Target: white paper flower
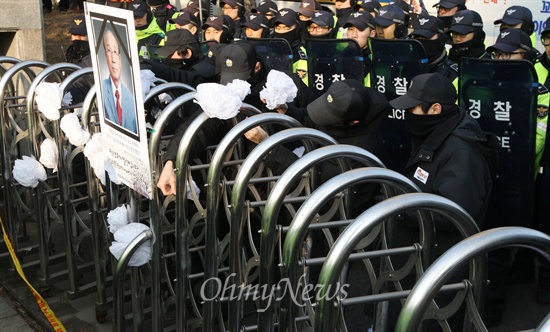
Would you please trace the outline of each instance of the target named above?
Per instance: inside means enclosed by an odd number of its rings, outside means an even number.
[[[260,92],[260,98],[265,99],[267,108],[273,110],[279,105],[291,102],[295,99],[298,89],[291,78],[283,72],[275,70],[271,70],[268,75],[265,87]]]
[[[236,79],[235,78],[232,82],[227,84],[226,86],[236,94],[238,95],[242,102],[243,99],[244,100],[247,95],[251,93],[250,84],[247,82],[242,80]]]
[[[158,95],[158,98],[162,103],[167,104],[174,100],[173,99],[169,94],[165,93],[162,93]]]
[[[61,102],[62,98],[61,93],[60,84],[58,83],[41,82],[35,89],[35,100],[37,104],[39,110],[43,113],[46,118],[52,121],[60,119],[60,114]]]
[[[97,178],[99,178],[102,184],[105,185],[105,176],[104,161],[103,146],[101,140],[101,133],[95,133],[85,146],[83,151],[84,155],[88,158],[90,165],[94,171]]]
[[[204,83],[197,86],[197,91],[195,97],[195,102],[199,104],[204,111],[210,118],[228,119],[237,115],[242,105],[242,101],[238,95],[226,86],[215,83]]]
[[[113,256],[118,260],[127,247],[129,243],[142,233],[150,229],[148,226],[140,223],[130,223],[117,230],[114,236],[115,241],[114,241],[109,249]],[[146,241],[135,251],[128,264],[130,266],[141,266],[147,263],[151,258],[151,241]]]
[[[154,83],[156,79],[155,75],[152,71],[148,69],[143,69],[145,70],[140,70],[140,73],[142,85],[143,99],[145,99],[150,90],[150,88],[155,86]]]
[[[35,159],[33,157],[23,156],[22,159],[15,160],[13,171],[13,176],[16,181],[23,186],[35,188],[38,185],[39,181],[45,181],[47,177],[46,172],[43,166]]]
[[[124,204],[110,211],[107,215],[107,221],[109,225],[109,231],[114,234],[122,227],[128,224],[130,220],[129,209],[128,205]]]
[[[73,99],[72,95],[70,91],[68,91],[63,97],[62,102],[61,100],[61,105],[64,106],[70,106],[72,103]]]
[[[40,147],[40,157],[39,162],[47,168],[53,169],[53,173],[57,171],[58,161],[58,152],[56,143],[52,139],[46,138],[42,143]]]
[[[65,134],[68,139],[70,143],[76,146],[81,146],[87,143],[90,139],[90,135],[87,131],[83,130],[78,119],[77,115],[72,113],[68,113],[61,119],[60,123],[60,127]]]
[[[200,190],[198,186],[196,184],[194,180],[193,179],[190,187],[189,182],[187,182],[186,193],[187,199],[192,200],[193,198],[191,187],[192,187],[194,191],[196,196],[199,196],[200,194]]]

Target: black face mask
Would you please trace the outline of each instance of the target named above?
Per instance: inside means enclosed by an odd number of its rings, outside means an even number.
[[[78,63],[83,57],[88,55],[90,54],[90,50],[88,41],[76,40],[74,40],[70,46],[68,48],[65,55],[66,55],[67,61],[73,63]]]
[[[182,59],[167,58],[165,61],[166,65],[170,66],[171,68],[178,69],[182,69],[184,64]]]
[[[452,23],[452,17],[454,16],[444,16],[442,17],[438,17],[443,23],[445,31],[449,29],[451,27]]]
[[[293,43],[300,38],[300,33],[298,28],[286,33],[279,33],[275,32],[274,34],[274,38],[280,38],[284,39],[292,46]]]
[[[405,116],[405,125],[407,129],[411,136],[413,143],[417,146],[422,144],[438,126],[445,122],[451,118],[459,115],[459,112],[455,110],[448,110],[450,111],[443,112],[439,114],[435,114],[427,115],[429,114],[420,115],[414,114],[408,111]]]
[[[423,46],[425,50],[428,57],[430,63],[434,62],[437,58],[441,56],[444,49],[444,39],[442,38],[437,38],[439,39],[433,40],[417,39]]]
[[[475,40],[471,40],[469,41],[458,44],[453,44],[449,52],[448,56],[450,60],[454,62],[458,62],[461,58],[468,57],[478,58],[484,54],[485,50],[483,46],[476,46]]]

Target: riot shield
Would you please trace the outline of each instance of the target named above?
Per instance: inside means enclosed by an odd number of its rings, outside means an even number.
[[[278,38],[258,39],[252,38],[248,38],[239,42],[244,42],[248,43],[254,47],[258,55],[266,66],[268,70],[274,69],[276,70],[290,72],[292,71],[293,55],[291,47],[286,40]]]
[[[531,226],[533,197],[535,149],[537,90],[538,83],[535,71],[531,63],[524,60],[511,60],[507,61],[472,59],[462,59],[459,66],[459,105],[468,110],[470,115],[479,122],[483,130],[496,134],[500,139],[499,158],[499,167],[493,182],[492,192],[484,228],[490,228],[504,226]]]
[[[550,139],[548,136],[548,131],[547,131],[544,151],[543,157],[541,161],[541,166],[544,170],[543,174],[538,174],[539,177],[541,177],[540,182],[540,186],[538,196],[538,209],[539,213],[538,218],[538,224],[536,229],[541,231],[547,234],[550,234],[550,223],[548,222],[550,219],[550,210],[547,205],[550,200]]]
[[[346,79],[355,79],[362,82],[364,79],[362,51],[356,41],[352,39],[322,39],[306,39],[305,44],[306,52],[308,56],[308,73],[309,85],[317,96],[322,95],[333,82],[340,81]]]
[[[389,101],[406,93],[413,77],[428,71],[427,66],[428,60],[423,47],[420,42],[411,39],[403,40],[387,40],[374,38],[369,40],[372,53],[372,63],[370,77],[371,86],[384,94]],[[402,173],[406,165],[411,149],[411,141],[404,125],[405,110],[393,109],[382,127],[382,131],[385,151],[384,160],[387,167]]]

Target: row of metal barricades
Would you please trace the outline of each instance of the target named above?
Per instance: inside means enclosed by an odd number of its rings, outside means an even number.
[[[25,271],[39,271],[35,286],[45,298],[51,286],[64,287],[69,301],[94,293],[96,297],[96,316],[99,323],[112,318],[114,331],[345,331],[371,328],[375,331],[416,331],[427,326],[427,320],[435,321],[445,332],[452,329],[446,320],[458,312],[464,316],[464,331],[487,331],[480,316],[487,279],[486,251],[509,246],[529,247],[545,256],[550,255],[550,237],[537,231],[519,227],[499,228],[481,232],[473,219],[458,205],[442,197],[420,192],[417,186],[403,175],[388,169],[376,156],[358,147],[339,144],[325,133],[301,126],[296,120],[282,114],[264,113],[246,104],[241,110],[242,121],[232,120],[232,128],[216,146],[208,147],[207,160],[191,160],[189,148],[209,119],[204,112],[191,122],[179,145],[176,163],[178,196],[165,197],[154,187],[152,201],[142,198],[129,188],[106,181],[104,186],[95,175],[88,160],[82,157],[82,148],[71,145],[60,129],[59,122],[46,119],[38,110],[34,99],[36,87],[42,82],[59,82],[64,93],[76,82],[85,82],[91,87],[82,104],[81,124],[91,134],[100,132],[92,70],[65,63],[50,65],[41,61],[22,61],[8,57],[0,57],[1,116],[2,220],[11,243]],[[174,98],[160,113],[149,135],[149,160],[155,184],[162,169],[161,151],[171,136],[165,134],[165,128],[194,97],[194,89],[184,84],[160,82],[146,95],[146,105],[165,92]],[[55,140],[59,153],[57,172],[48,171],[47,179],[34,188],[22,186],[14,180],[12,172],[14,161],[25,155],[40,159],[39,145],[46,137]],[[139,222],[151,227],[131,241],[118,261],[108,252],[113,238],[108,229],[107,213],[123,204],[128,204]],[[449,220],[464,239],[434,262],[432,250],[436,230],[431,213],[436,213]],[[271,150],[294,141],[300,141],[307,152],[281,174],[273,174],[263,162]],[[380,201],[355,218],[350,217],[349,205],[353,186],[381,185]],[[403,213],[417,213],[417,238],[407,246],[393,246],[392,232]],[[284,127],[249,152],[243,146],[244,134],[252,128],[269,125]],[[315,169],[324,162],[336,162],[342,173],[320,185]],[[152,253],[150,262],[140,267],[128,267],[132,255],[145,243],[150,243]],[[186,187],[193,181],[204,184],[202,194],[185,200]],[[449,305],[441,306],[435,299],[439,292],[454,294]],[[450,283],[450,278],[466,265],[469,273],[460,282]],[[353,306],[362,308],[369,320],[348,314]],[[401,304],[393,318],[390,302]],[[9,255],[3,243],[0,259],[7,260]],[[401,282],[412,275],[414,280],[410,288]],[[60,108],[61,114],[75,112],[75,107]],[[547,318],[537,329],[550,329]],[[363,166],[351,170],[350,159]]]

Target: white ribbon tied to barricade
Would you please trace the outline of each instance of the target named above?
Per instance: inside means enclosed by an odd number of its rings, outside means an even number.
[[[291,102],[296,98],[298,90],[293,80],[283,72],[275,70],[271,70],[268,74],[265,87],[260,92],[260,97],[266,101],[266,107],[272,110],[276,108],[277,106]]]
[[[93,169],[96,176],[101,182],[104,186],[106,183],[105,174],[106,170],[109,174],[109,178],[111,182],[118,184],[120,183],[117,178],[116,173],[113,167],[108,162],[105,157],[103,150],[103,146],[101,140],[101,133],[95,133],[92,137],[86,144],[83,151],[84,155],[88,158],[90,165]]]
[[[147,69],[142,69],[144,70],[140,70],[141,82],[142,84],[143,100],[145,100],[146,96],[149,92],[151,88],[155,86],[154,81],[155,83],[156,77],[155,75],[151,70]]]
[[[124,204],[110,211],[107,215],[107,220],[109,227],[109,231],[113,234],[117,232],[120,228],[128,224],[130,219],[129,210],[129,206],[126,204]]]
[[[148,226],[140,223],[128,223],[128,224],[118,229],[114,234],[114,239],[115,239],[109,249],[112,255],[118,260],[122,254],[133,240],[142,233],[150,229]],[[135,267],[145,265],[151,258],[152,251],[151,248],[151,241],[146,241],[133,254],[128,264]]]
[[[22,186],[36,188],[39,182],[40,181],[44,181],[48,178],[45,170],[42,164],[32,157],[27,156],[23,156],[22,159],[15,160],[12,174],[14,179]]]
[[[62,93],[59,83],[42,82],[35,88],[35,98],[34,98],[40,112],[42,112],[47,119],[52,121],[60,119],[60,113],[59,109],[63,106],[69,106],[72,102],[72,96],[69,91],[62,98]]]
[[[226,85],[222,85],[217,83],[205,83],[197,85],[197,90],[194,102],[200,105],[204,112],[211,118],[216,118],[224,120],[229,119],[237,115],[244,99],[250,92],[250,84],[241,80],[234,80],[233,82]]]
[[[39,160],[42,165],[47,168],[53,169],[53,173],[57,172],[58,160],[58,151],[56,143],[52,139],[48,138],[41,143],[40,149],[40,156]]]
[[[78,116],[72,113],[68,113],[61,119],[60,123],[60,127],[71,144],[77,146],[81,146],[86,144],[90,139],[90,134],[86,131],[82,129]]]

